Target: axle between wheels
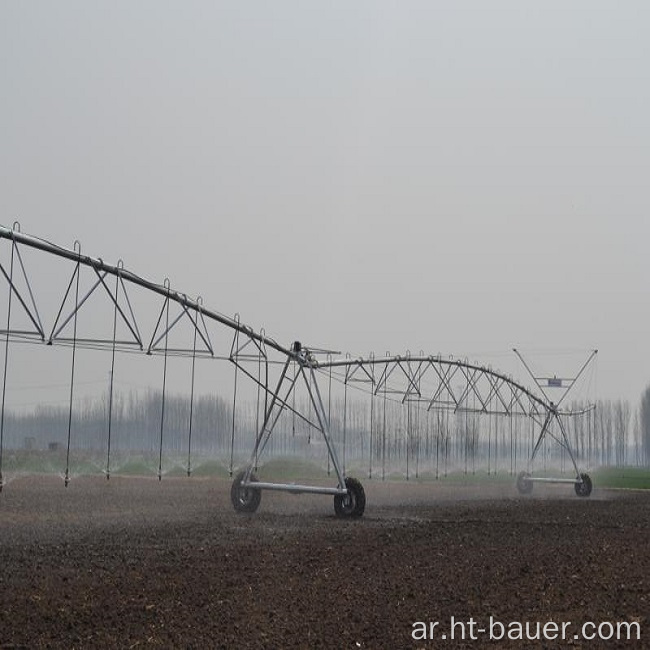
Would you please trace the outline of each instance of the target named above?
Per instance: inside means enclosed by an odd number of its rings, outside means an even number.
[[[555,478],[533,477],[529,472],[523,471],[518,474],[516,486],[520,494],[531,494],[534,482],[561,483],[569,483],[574,485],[576,495],[580,497],[589,497],[592,491],[592,483],[591,479],[587,473],[579,473],[576,479],[565,479]]]
[[[351,477],[345,478],[345,487],[329,488],[314,486],[305,486],[289,484],[261,483],[252,472],[246,480],[247,470],[242,470],[235,476],[231,488],[231,501],[235,510],[242,513],[254,513],[260,505],[262,490],[266,489],[299,493],[309,492],[310,493],[329,494],[334,496],[334,509],[337,516],[343,518],[357,518],[363,515],[365,508],[366,500],[364,488],[359,480]]]

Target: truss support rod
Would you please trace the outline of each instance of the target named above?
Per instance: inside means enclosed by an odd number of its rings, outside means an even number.
[[[73,397],[75,372],[77,324],[79,293],[80,265],[78,261],[75,271],[76,278],[75,297],[75,305],[73,331],[72,361],[71,366],[70,394],[69,405],[68,430],[67,440],[66,463],[64,483],[67,488],[70,480],[69,472],[69,468],[72,424],[73,406]],[[80,257],[81,246],[77,241],[79,248],[79,255]]]
[[[308,365],[313,384],[313,391],[305,377],[311,400],[314,406],[319,424],[320,429],[326,444],[329,456],[331,460],[341,489],[345,487],[345,477],[334,446],[330,437],[330,426],[329,421],[326,415],[325,409],[321,394],[315,374],[313,366],[309,363]]]
[[[566,397],[579,378],[583,373],[598,352],[598,349],[593,350],[588,358],[584,363],[575,377],[571,379],[571,381],[569,385],[557,402],[554,404],[545,391],[540,382],[535,376],[531,369],[524,359],[521,353],[514,347],[513,351],[520,360],[529,374],[552,408],[557,409]]]
[[[3,477],[2,473],[3,463],[4,437],[5,408],[6,400],[6,390],[8,369],[9,337],[11,318],[12,292],[10,289],[8,297],[7,326],[5,337],[5,346],[4,365],[1,409],[0,416],[0,492],[2,491],[3,483]],[[13,281],[14,258],[15,244],[12,244],[10,271],[10,278],[9,280],[11,288],[13,288]]]
[[[293,491],[308,491],[338,494],[345,492],[345,478],[334,446],[330,436],[329,423],[326,410],[313,365],[302,350],[300,344],[296,342],[287,358],[260,430],[257,435],[255,445],[250,457],[248,466],[241,485],[245,487],[251,486],[257,489],[286,489],[285,485],[250,482],[250,478],[254,465],[265,447],[283,410],[287,407],[289,397],[295,389],[298,376],[302,377],[309,397],[310,403],[314,410],[316,419],[315,425],[323,436],[338,482],[338,489],[334,491],[317,488],[304,489],[306,486],[300,486]],[[284,397],[280,397],[281,390],[287,379],[289,366],[292,361],[298,364],[298,373],[293,377],[289,379],[289,386]]]
[[[529,466],[532,466],[539,449],[544,438],[554,412],[548,409],[547,414],[541,429],[534,448],[529,461]]]
[[[542,387],[532,371],[529,366],[524,359],[521,353],[515,348],[513,348],[513,352],[516,354],[535,383],[538,388],[542,393],[548,402],[552,404],[552,402]]]
[[[347,437],[347,415],[348,393],[348,383],[346,380],[344,383],[344,396],[343,419],[343,448],[342,452],[343,464],[343,468],[345,471],[346,463]]]
[[[128,281],[176,302],[232,329],[237,330],[249,337],[281,353],[289,355],[291,351],[270,338],[261,336],[250,328],[216,312],[204,308],[197,302],[178,292],[170,290],[169,286],[165,286],[148,281],[125,269],[104,263],[102,260],[80,255],[80,253],[57,246],[43,240],[0,226],[0,238],[8,239],[25,245],[75,262],[114,275],[119,275],[124,279]]]
[[[108,414],[108,429],[107,452],[106,478],[110,481],[110,464],[111,446],[112,424],[113,400],[116,345],[117,311],[117,301],[115,301],[113,319],[113,332],[112,351],[110,376]],[[119,288],[119,276],[116,280],[116,298]]]
[[[10,293],[15,292],[17,298],[23,307],[29,318],[36,329],[42,341],[45,338],[43,329],[37,310],[36,313],[36,319],[16,288],[13,279],[13,258],[14,248],[17,252],[16,244],[12,244],[12,257],[10,273],[8,276],[4,268],[0,263],[0,270],[8,282],[10,289]],[[27,286],[33,303],[33,296],[31,293],[31,287]]]
[[[233,396],[232,411],[231,434],[230,457],[229,472],[229,476],[232,477],[233,473],[234,448],[236,424],[237,393],[238,373],[238,365],[234,363],[234,383]],[[239,331],[236,331],[233,343],[233,349],[231,350],[231,354],[238,348]]]
[[[369,461],[368,478],[372,479],[373,452],[373,445],[374,421],[374,391],[370,390],[370,419],[369,452]]]
[[[275,393],[268,387],[268,368],[269,362],[265,355],[266,371],[265,381],[263,384],[258,375],[254,374],[245,367],[239,360],[239,355],[231,353],[229,360],[246,376],[254,382],[257,386],[265,391],[265,412],[268,408],[268,401],[269,395],[273,396]],[[284,399],[278,394],[277,401],[281,408],[290,411],[293,415],[312,427],[317,426],[314,422],[296,408],[295,404],[289,404],[287,400],[291,393],[289,389]],[[294,355],[291,359],[296,360]]]
[[[564,426],[561,420],[559,413],[555,410],[548,410],[547,414],[528,463],[528,469],[531,470],[535,459],[546,435],[551,435],[556,442],[564,448],[569,456],[577,478],[580,476],[579,468]],[[560,431],[560,436],[558,439],[550,433],[550,425],[553,420],[557,421]]]
[[[277,401],[279,400],[280,391],[287,375],[287,372],[292,359],[291,355],[288,355],[277,383],[276,388],[273,394],[269,405],[265,413],[264,419],[258,432],[253,450],[251,454],[249,463],[244,476],[244,482],[248,482],[254,466],[261,450],[263,441]],[[277,417],[267,432],[269,437],[277,419]],[[293,386],[293,382],[290,389],[290,391]]]
[[[571,447],[565,427],[562,421],[557,412],[555,412],[555,417],[558,423],[560,430],[564,446],[570,458],[575,471],[576,477],[580,477],[580,472],[578,467],[577,462]]]
[[[193,345],[193,351],[191,369],[191,382],[190,405],[189,417],[188,436],[188,449],[187,472],[187,476],[191,477],[191,462],[192,440],[193,415],[194,407],[195,376],[196,351],[197,335],[197,329],[194,330]]]
[[[160,482],[162,479],[162,470],[163,448],[163,438],[165,419],[166,382],[167,376],[168,344],[168,338],[166,333],[165,338],[165,343],[163,367],[162,400],[161,409],[160,431],[159,450],[159,456],[158,479]],[[168,333],[169,321],[169,299],[166,302],[166,319],[167,331]]]
[[[330,366],[329,370],[328,393],[328,410],[327,419],[331,427],[331,404],[332,382],[332,369]],[[331,459],[328,454],[327,475],[330,476],[331,470]]]
[[[597,353],[599,351],[596,349],[592,351],[592,352],[588,359],[585,362],[569,386],[558,401],[556,406],[559,407],[559,406],[565,398],[575,383],[585,370]]]
[[[103,278],[100,276],[99,278],[91,288],[81,300],[81,301],[76,300],[75,308],[72,314],[67,317],[57,330],[52,332],[50,336],[50,341],[58,337],[60,333],[70,321],[71,319],[75,318],[79,310],[96,289],[102,282]],[[79,274],[79,267],[77,267],[77,274]],[[77,280],[77,286],[78,284],[78,278]],[[106,273],[104,275],[105,278]]]

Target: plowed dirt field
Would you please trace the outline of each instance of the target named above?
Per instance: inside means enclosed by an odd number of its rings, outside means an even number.
[[[264,492],[259,510],[253,515],[236,514],[230,503],[230,481],[215,479],[78,478],[66,488],[58,477],[34,476],[12,480],[0,495],[0,648],[465,648],[650,647],[650,494],[595,490],[589,499],[575,497],[571,486],[536,486],[531,497],[519,497],[514,487],[473,487],[435,483],[363,481],[367,497],[366,514],[359,520],[336,519],[331,497]],[[560,632],[565,622],[565,639],[516,639],[516,624],[555,622]],[[606,642],[582,637],[582,624],[613,623],[614,637]],[[630,622],[634,641],[616,640],[618,622]],[[502,639],[489,640],[489,631],[499,634],[504,625]],[[419,622],[426,623],[427,638],[422,638]]]

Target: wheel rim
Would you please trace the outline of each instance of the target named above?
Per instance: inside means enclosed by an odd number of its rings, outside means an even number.
[[[237,498],[239,503],[243,506],[249,505],[252,499],[253,494],[251,489],[247,488],[239,487],[237,494]]]
[[[356,506],[356,499],[351,490],[343,498],[342,503],[343,511],[347,514],[352,513]]]
[[[255,474],[250,473],[248,486],[243,484],[247,473],[242,471],[238,474],[233,482],[231,489],[231,501],[236,510],[243,512],[254,512],[260,504],[260,491],[249,484],[257,481]]]
[[[353,478],[348,477],[345,480],[346,493],[341,492],[335,495],[334,500],[334,506],[337,517],[361,517],[365,508],[365,494],[360,482]]]
[[[523,494],[529,493],[532,489],[532,482],[530,479],[530,474],[527,472],[521,472],[517,479],[517,487],[519,492]]]
[[[580,478],[582,479],[582,482],[576,484],[576,491],[579,496],[589,496],[591,492],[590,478],[586,475],[582,475]]]

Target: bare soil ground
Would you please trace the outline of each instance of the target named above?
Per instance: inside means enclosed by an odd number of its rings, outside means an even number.
[[[650,494],[595,491],[589,499],[576,498],[570,486],[536,486],[532,497],[519,497],[513,487],[476,487],[366,481],[367,511],[361,520],[336,519],[331,497],[264,492],[260,509],[253,515],[235,514],[229,499],[230,482],[214,479],[79,478],[65,488],[59,478],[34,476],[13,480],[0,495],[0,648],[307,648],[650,647]],[[489,641],[486,632],[490,616],[501,622],[571,622],[570,639],[563,641]],[[639,622],[642,640],[598,642],[572,638],[583,622]],[[475,639],[461,640],[459,626],[451,640],[450,617],[458,621],[476,620]],[[438,622],[435,640],[412,639],[414,622]]]

